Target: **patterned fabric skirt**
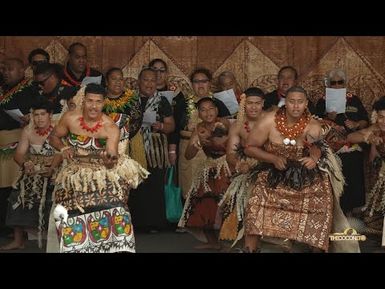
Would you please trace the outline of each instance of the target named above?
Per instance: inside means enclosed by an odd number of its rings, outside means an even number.
[[[6,222],[7,226],[14,227],[23,227],[37,229],[38,231],[38,245],[40,249],[42,246],[42,232],[46,230],[49,212],[52,203],[51,194],[54,188],[52,183],[49,179],[38,174],[30,175],[22,174],[20,171],[20,176],[8,199],[9,202],[7,211]]]
[[[368,193],[368,198],[367,202],[365,206],[367,213],[368,217],[372,217],[373,215],[378,214],[384,215],[385,213],[385,162],[383,161],[382,160],[380,169],[377,172],[376,176],[369,194]]]
[[[381,161],[379,168],[370,168],[370,176],[369,181],[370,185],[366,203],[364,209],[359,217],[362,218],[366,225],[365,232],[378,235],[381,235],[383,230],[383,222],[385,211],[385,162]]]
[[[60,242],[60,252],[69,253],[103,253],[126,252],[135,252],[135,242],[130,213],[124,207],[114,207],[116,208],[105,209],[67,218],[67,221],[57,221],[56,225]]]
[[[246,209],[245,224],[245,230],[247,235],[257,235],[289,239],[304,243],[328,252],[329,244],[329,234],[332,228],[333,202],[332,188],[326,173],[317,174],[311,186],[306,187],[299,191],[292,189],[280,184],[275,188],[269,187],[267,179],[269,171],[262,171],[259,174],[255,184],[251,192]]]

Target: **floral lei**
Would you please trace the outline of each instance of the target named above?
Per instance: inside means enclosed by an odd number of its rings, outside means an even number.
[[[194,98],[194,95],[189,95],[191,96],[186,97],[187,106],[186,109],[187,119],[191,119],[190,118],[192,114],[196,109]]]
[[[139,99],[139,95],[135,94],[134,90],[127,89],[123,95],[116,99],[111,99],[107,97],[105,100],[105,104],[104,109],[107,114],[113,113],[116,112],[124,112],[125,110],[126,109],[131,107],[133,103]]]
[[[30,84],[31,80],[29,79],[24,79],[18,84],[3,95],[0,95],[0,105],[4,105],[10,101],[16,93],[17,93],[21,91]]]

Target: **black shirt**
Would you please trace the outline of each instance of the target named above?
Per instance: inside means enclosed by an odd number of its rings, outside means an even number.
[[[169,117],[173,115],[172,108],[169,102],[166,97],[162,96],[158,106],[157,111],[157,121],[163,122],[163,120],[165,117]],[[145,108],[149,97],[147,97],[141,96],[140,98],[141,100],[140,101],[142,112],[143,113],[145,112]],[[159,119],[158,117],[159,115]]]
[[[86,69],[80,77],[81,78],[77,78],[69,68],[67,63],[63,70],[63,80],[66,84],[68,86],[80,86],[82,81],[86,76],[93,77],[98,77],[98,76],[102,75],[101,85],[105,87],[105,81],[104,77],[101,72],[98,71],[92,68],[91,68],[87,65]]]
[[[0,102],[0,130],[10,130],[20,128],[20,123],[15,120],[8,115],[4,110],[19,109],[24,115],[29,114],[33,104],[37,102],[41,98],[38,87],[32,83],[32,80],[23,80],[16,85],[12,87],[4,86],[3,89],[5,98]],[[5,95],[18,86],[21,85],[10,95]]]
[[[277,89],[265,95],[264,100],[264,110],[268,110],[270,108],[274,105],[278,105],[279,102],[281,97],[285,97],[284,96],[280,96],[279,97]]]
[[[66,100],[71,98],[76,95],[77,92],[79,88],[78,86],[66,86],[60,83],[58,83],[54,90],[49,94],[43,94],[42,96],[46,98],[49,102],[50,101],[53,106],[53,114],[56,114],[61,112],[62,110],[62,106],[61,101],[62,99]]]
[[[283,95],[278,95],[278,90],[275,90],[265,95],[264,100],[264,110],[268,110],[270,108],[274,105],[277,106],[281,98],[285,98],[285,96]],[[315,114],[316,112],[316,111],[315,107],[310,99],[308,99],[308,108],[311,114]]]
[[[351,93],[347,93],[346,109],[346,113],[337,114],[336,119],[333,121],[337,124],[345,127],[349,133],[351,130],[346,127],[344,123],[346,119],[347,120],[357,121],[364,120],[369,121],[368,114],[366,110],[358,96],[352,95]],[[316,108],[316,113],[320,118],[325,118],[327,114],[326,111],[326,103],[325,99],[321,98],[317,103]]]

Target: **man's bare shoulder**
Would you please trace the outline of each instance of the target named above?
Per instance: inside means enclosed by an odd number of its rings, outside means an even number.
[[[274,122],[275,121],[275,117],[276,111],[265,111],[260,117],[258,121],[259,124],[262,125],[266,125]]]
[[[113,120],[108,116],[104,114],[103,113],[102,120],[104,127],[108,130],[113,130],[109,132],[115,131],[113,132],[118,131],[119,131],[119,128]]]
[[[21,136],[22,137],[28,137],[32,135],[33,130],[32,126],[28,125],[26,126],[22,129]]]
[[[312,118],[311,117],[309,124],[310,127],[318,128],[321,129],[321,124],[319,120]]]
[[[102,122],[106,125],[115,124],[115,123],[108,115],[104,114],[102,116]]]
[[[239,121],[235,121],[235,122],[231,124],[230,129],[230,133],[240,133],[241,127],[242,129],[242,125]]]
[[[363,130],[371,132],[381,130],[377,123],[373,124],[368,127],[364,129]]]
[[[81,115],[81,113],[75,110],[76,111],[69,111],[65,112],[61,118],[61,121],[65,121],[72,120]]]
[[[317,120],[312,118],[309,123],[306,129],[306,134],[311,137],[311,138],[315,140],[319,139],[320,135],[321,135],[322,131],[321,123]]]

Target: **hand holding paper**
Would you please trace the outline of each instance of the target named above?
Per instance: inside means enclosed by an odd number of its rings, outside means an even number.
[[[327,88],[326,89],[326,112],[336,112],[337,114],[344,113],[345,113],[346,107],[346,88],[339,89]]]
[[[163,96],[167,99],[170,104],[172,104],[172,103],[174,96],[174,91],[160,91],[159,94]]]
[[[82,84],[83,85],[87,85],[91,83],[101,84],[102,76],[101,74],[100,76],[94,77],[88,77],[88,76],[83,79]]]
[[[24,123],[24,119],[23,118],[24,116],[22,112],[18,109],[13,109],[11,110],[4,110],[7,114],[15,120],[22,124]]]

